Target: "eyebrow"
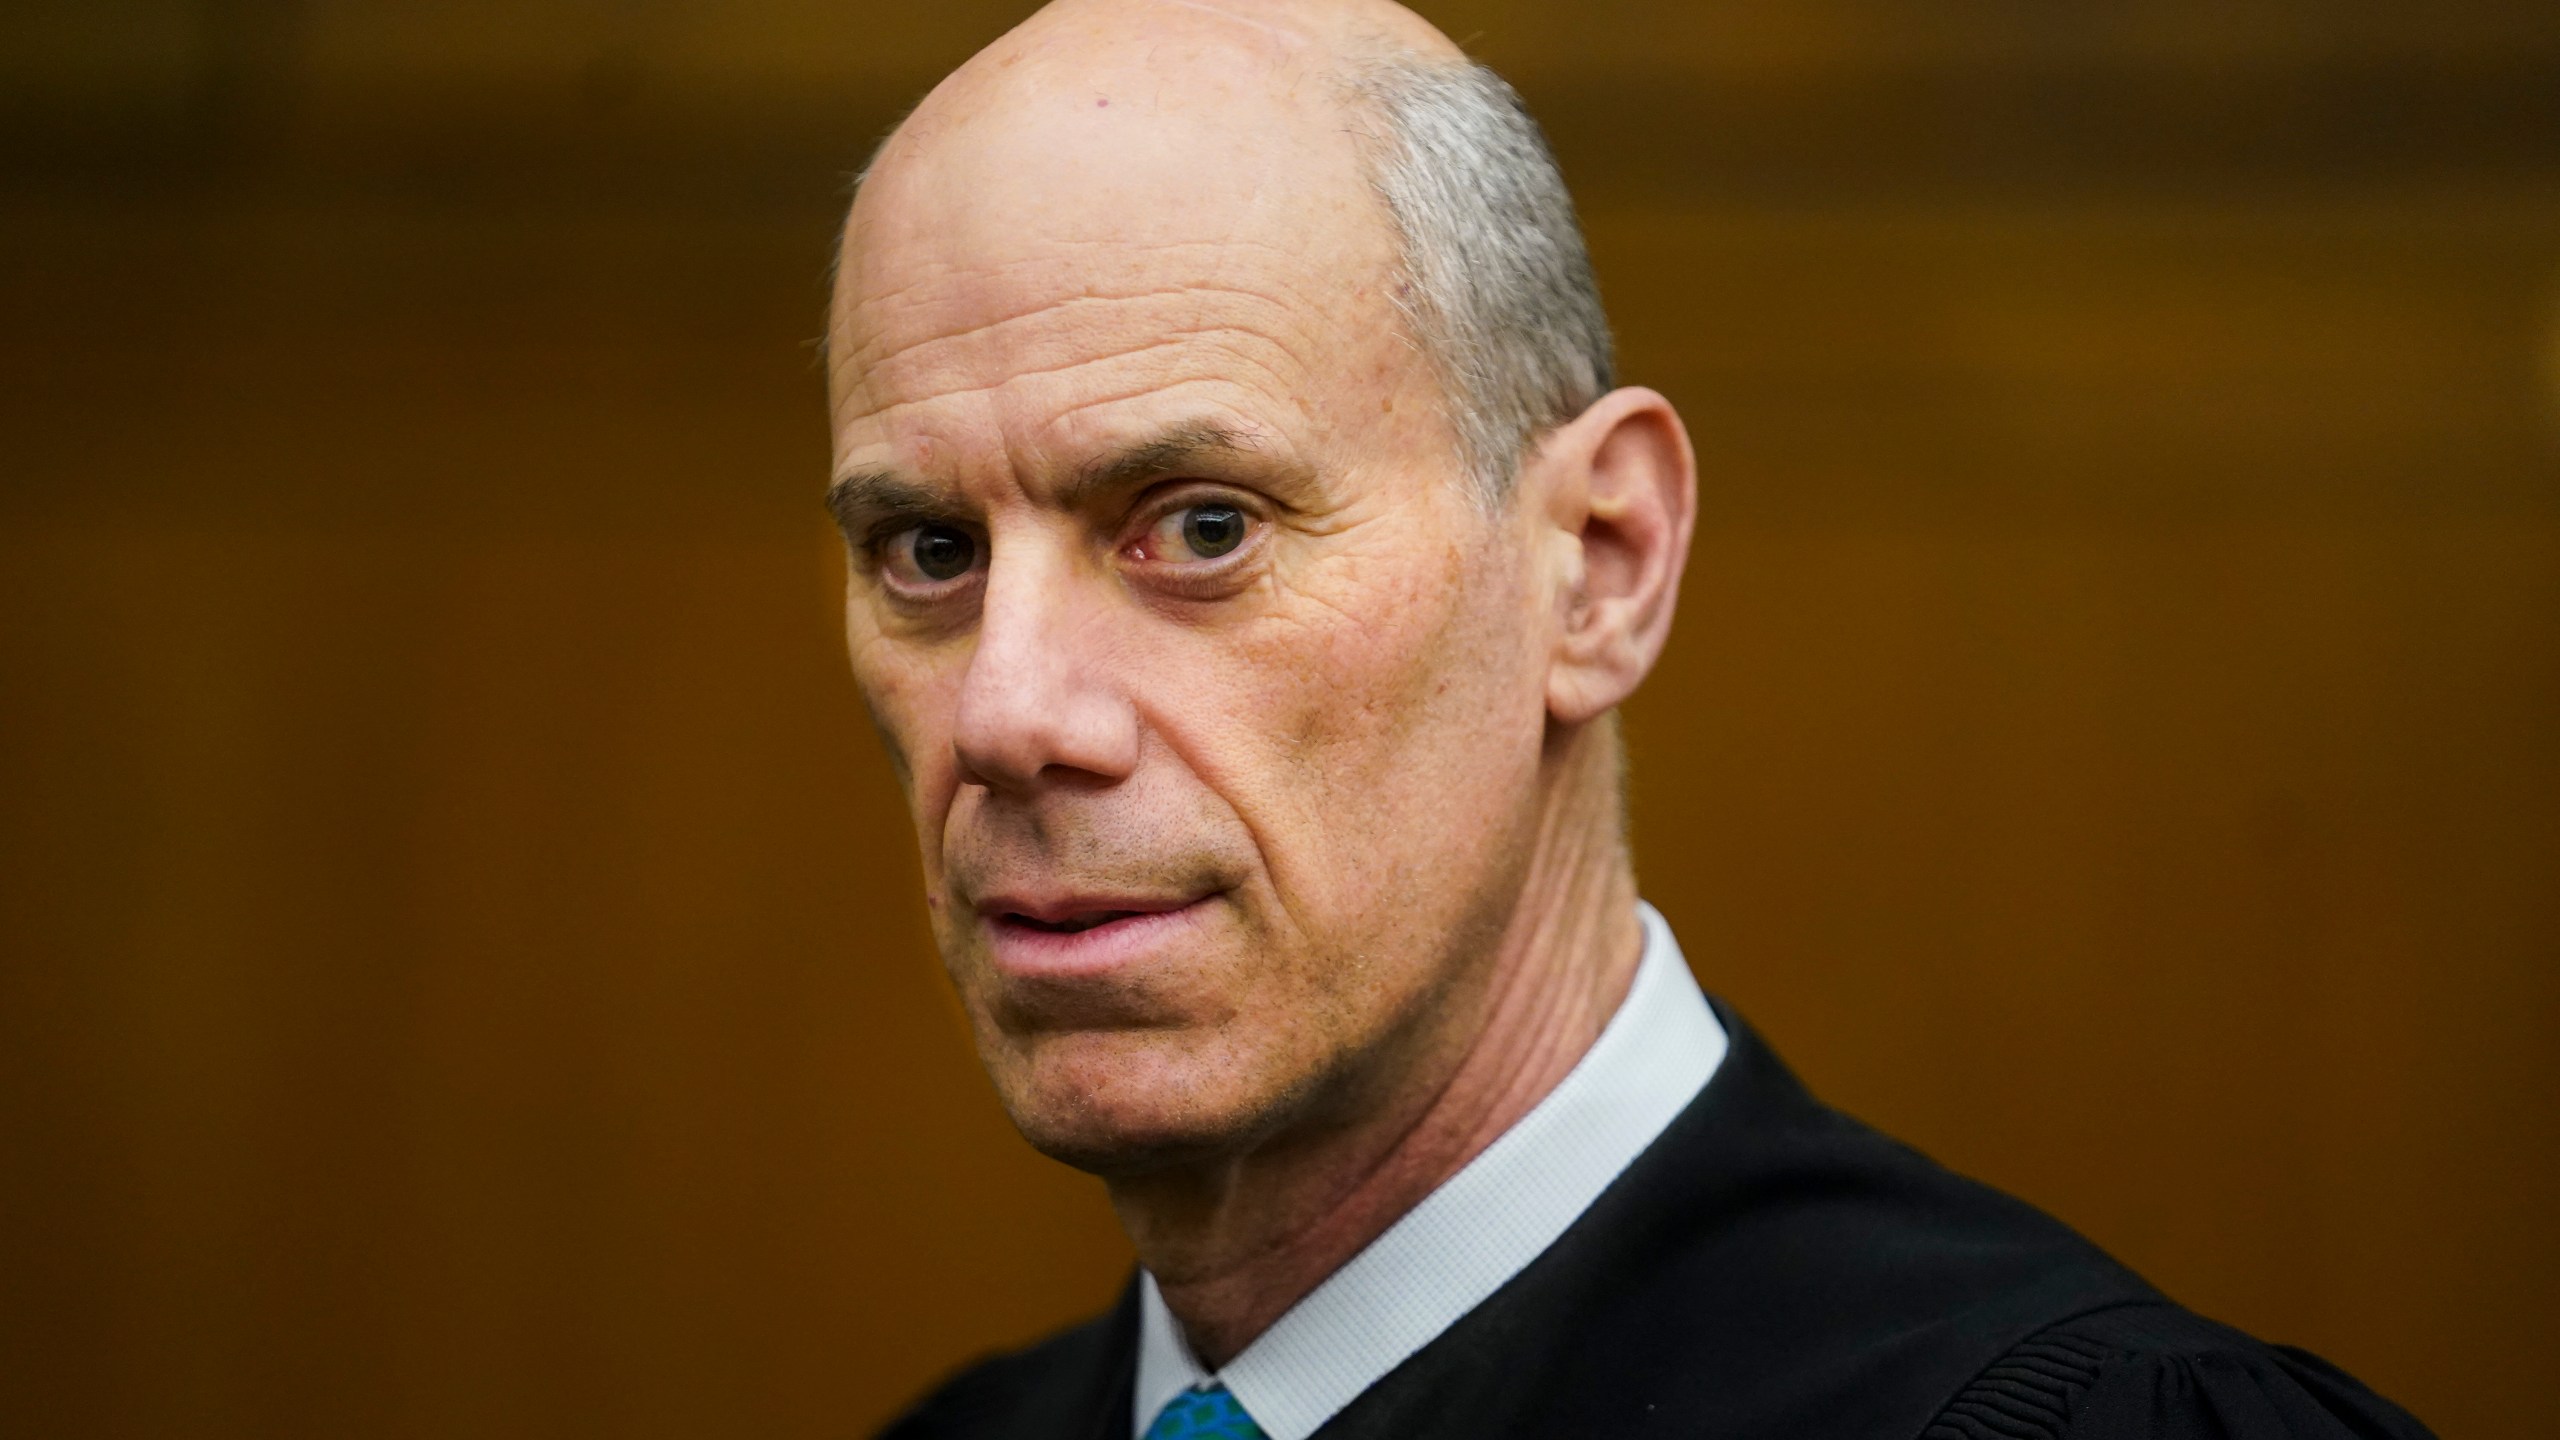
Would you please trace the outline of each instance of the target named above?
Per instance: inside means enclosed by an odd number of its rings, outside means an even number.
[[[1211,458],[1258,452],[1259,438],[1245,430],[1213,421],[1179,423],[1153,436],[1080,465],[1059,488],[1055,503],[1073,511],[1113,489],[1164,477]],[[956,508],[947,496],[885,467],[869,466],[849,471],[830,482],[823,501],[829,513],[848,534],[881,517],[931,518],[952,514]]]
[[[1175,425],[1155,436],[1084,464],[1059,491],[1058,502],[1067,508],[1079,508],[1097,496],[1120,487],[1164,477],[1211,457],[1225,457],[1259,450],[1257,439],[1249,432],[1213,422],[1197,421]]]
[[[885,516],[929,517],[948,513],[953,507],[936,492],[901,477],[889,468],[872,466],[852,470],[832,481],[825,492],[824,506],[850,538],[865,523]]]

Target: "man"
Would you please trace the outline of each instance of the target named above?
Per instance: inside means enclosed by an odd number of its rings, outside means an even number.
[[[954,1380],[891,1430],[898,1437],[1713,1435],[1725,1440],[1986,1435],[2419,1435],[2415,1422],[2309,1356],[2272,1349],[2181,1312],[2054,1221],[1944,1172],[1811,1100],[1739,1020],[1703,999],[1661,917],[1639,904],[1626,844],[1614,713],[1663,648],[1693,521],[1693,458],[1678,416],[1656,392],[1611,388],[1609,340],[1571,208],[1542,140],[1503,84],[1385,0],[1061,0],[947,78],[882,147],[847,221],[829,330],[835,510],[852,550],[847,626],[854,669],[912,804],[937,939],[1003,1103],[1031,1144],[1105,1179],[1143,1268],[1108,1316]]]

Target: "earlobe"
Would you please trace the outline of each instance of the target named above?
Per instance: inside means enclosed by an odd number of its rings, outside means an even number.
[[[1684,427],[1666,398],[1647,388],[1612,391],[1551,436],[1539,459],[1548,468],[1552,517],[1579,545],[1550,668],[1547,695],[1549,715],[1560,724],[1579,725],[1606,713],[1631,694],[1656,662],[1667,639],[1694,522],[1696,463]]]

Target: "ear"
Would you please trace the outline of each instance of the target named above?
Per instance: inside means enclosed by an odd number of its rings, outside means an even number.
[[[1531,465],[1561,562],[1554,570],[1557,629],[1547,682],[1547,707],[1554,722],[1576,726],[1607,712],[1632,693],[1654,665],[1667,639],[1694,524],[1696,496],[1694,453],[1680,419],[1666,398],[1648,388],[1616,389],[1544,438]]]

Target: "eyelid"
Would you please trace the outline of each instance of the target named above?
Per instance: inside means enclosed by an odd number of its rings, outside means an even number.
[[[978,536],[978,528],[954,515],[901,512],[882,515],[862,526],[860,543],[863,549],[876,551],[899,536],[929,525],[942,525]]]
[[[1253,524],[1268,523],[1272,518],[1272,507],[1254,492],[1232,485],[1213,481],[1185,480],[1169,484],[1149,493],[1135,510],[1136,521],[1130,528],[1132,541],[1142,538],[1169,515],[1213,503],[1228,505],[1244,513]]]

